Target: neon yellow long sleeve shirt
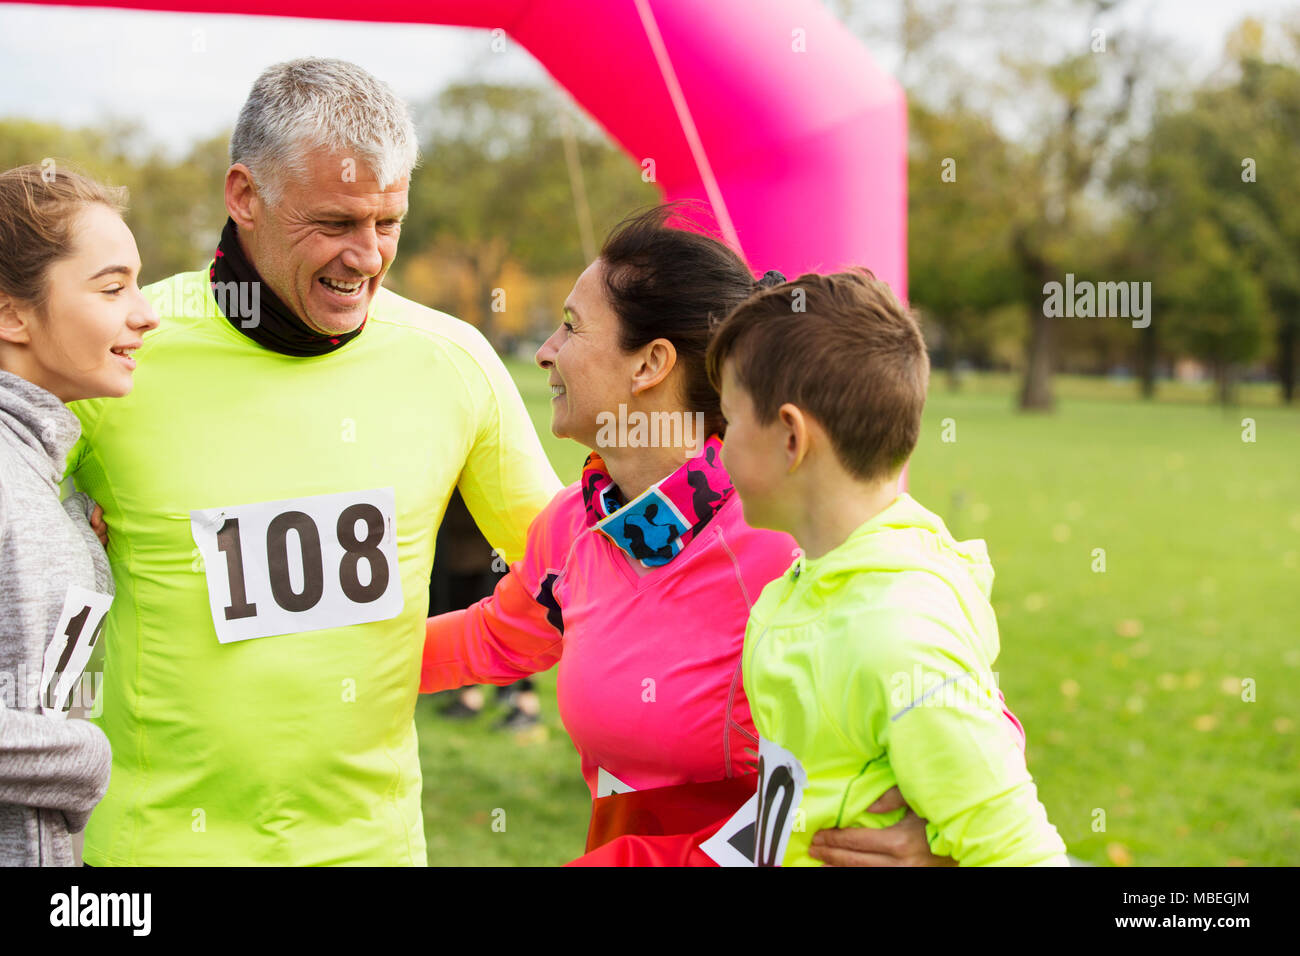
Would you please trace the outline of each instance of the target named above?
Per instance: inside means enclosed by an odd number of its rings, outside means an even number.
[[[994,574],[983,541],[956,542],[939,518],[904,493],[882,512],[855,530],[842,545],[813,561],[800,557],[786,574],[767,585],[752,610],[744,644],[743,675],[757,730],[802,765],[802,803],[784,818],[788,836],[783,865],[817,865],[807,852],[813,833],[828,827],[883,827],[898,821],[902,813],[871,815],[865,809],[895,784],[913,810],[929,821],[927,833],[933,852],[969,865],[1066,865],[1065,847],[1040,802],[1022,752],[1007,725],[991,668],[1000,648],[996,620],[988,599]]]
[[[145,340],[129,397],[74,403],[84,437],[69,459],[76,483],[103,505],[118,596],[106,620],[102,719],[114,753],[110,788],[86,829],[85,860],[95,865],[424,865],[426,860],[415,715],[435,535],[453,489],[458,486],[484,535],[509,561],[522,557],[529,523],[560,488],[514,385],[487,341],[472,326],[380,289],[362,335],[329,354],[297,358],[265,349],[234,328],[217,310],[206,270],[178,275],[144,289],[163,321]]]

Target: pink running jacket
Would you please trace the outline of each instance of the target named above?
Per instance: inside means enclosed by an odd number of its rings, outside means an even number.
[[[600,770],[635,790],[722,779],[754,770],[757,736],[741,681],[741,653],[750,607],[766,584],[788,570],[798,550],[794,539],[783,533],[752,529],[743,522],[740,499],[734,495],[668,565],[647,570],[586,523],[581,487],[576,483],[560,492],[530,525],[525,558],[515,563],[491,595],[467,609],[428,619],[420,692],[431,692],[477,683],[508,684],[559,663],[557,688],[560,716],[580,755],[584,777],[593,796],[609,793],[611,782]]]

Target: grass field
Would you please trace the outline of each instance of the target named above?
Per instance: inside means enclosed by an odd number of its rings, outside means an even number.
[[[1046,807],[1074,856],[1101,865],[1300,865],[1300,505],[1300,409],[1280,408],[1271,387],[1244,387],[1241,406],[1228,412],[1207,404],[1207,388],[1167,385],[1155,404],[1137,401],[1132,383],[1060,378],[1058,411],[1050,415],[1019,415],[1012,410],[1013,382],[1007,377],[979,376],[954,393],[936,376],[910,478],[911,494],[945,517],[956,536],[986,538],[998,574],[993,595],[1004,649],[996,667],[1008,701],[1027,727],[1029,764]],[[553,672],[540,678],[546,721],[538,731],[520,738],[491,729],[491,712],[463,725],[439,719],[429,698],[418,709],[430,863],[558,865],[582,851],[589,804],[575,753],[555,714]],[[559,474],[567,481],[576,479],[585,451],[550,437],[544,375],[514,363],[513,372]],[[1242,441],[1246,418],[1254,420],[1255,442]]]

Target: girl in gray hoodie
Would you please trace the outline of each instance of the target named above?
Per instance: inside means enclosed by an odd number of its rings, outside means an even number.
[[[133,351],[157,320],[138,288],[139,258],[134,239],[122,219],[124,191],[103,186],[47,161],[0,173],[0,865],[70,865],[75,862],[70,835],[83,829],[93,808],[107,789],[111,759],[107,738],[96,725],[67,716],[111,600],[113,586],[107,560],[90,522],[90,501],[81,493],[59,501],[66,456],[80,435],[80,422],[64,405],[71,400],[128,394],[132,386]]]

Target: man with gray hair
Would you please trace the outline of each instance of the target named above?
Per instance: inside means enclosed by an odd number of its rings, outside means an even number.
[[[448,500],[457,485],[487,540],[510,561],[522,556],[529,522],[560,488],[503,364],[475,328],[381,288],[397,249],[417,149],[409,112],[387,87],[354,65],[338,60],[304,59],[272,66],[257,79],[234,130],[224,195],[229,218],[209,267],[163,280],[145,289],[162,323],[144,342],[130,399],[76,404],[85,437],[68,460],[77,485],[103,505],[118,596],[107,620],[102,725],[113,747],[112,783],[87,829],[84,859],[94,865],[425,863],[420,771],[414,723],[434,540]]]

